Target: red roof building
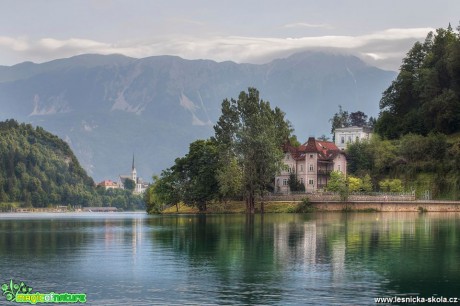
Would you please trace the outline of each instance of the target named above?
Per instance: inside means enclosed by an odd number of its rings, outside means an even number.
[[[97,186],[100,186],[106,189],[116,189],[120,188],[118,184],[110,180],[105,180],[97,184]]]
[[[346,175],[347,160],[345,154],[333,142],[317,140],[311,136],[306,143],[298,147],[294,147],[290,143],[286,143],[283,147],[285,155],[283,160],[285,167],[275,179],[275,192],[280,193],[289,193],[290,189],[288,183],[289,177],[291,173],[295,173],[298,179],[305,187],[305,192],[313,192],[326,187],[331,171],[341,171]]]

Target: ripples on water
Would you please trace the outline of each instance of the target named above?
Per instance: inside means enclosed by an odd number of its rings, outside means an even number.
[[[132,213],[94,213],[90,214],[0,214],[0,282],[7,282],[11,278],[25,283],[40,292],[87,293],[88,305],[210,305],[214,304],[271,305],[367,305],[374,304],[374,297],[389,297],[399,294],[456,296],[460,277],[460,251],[457,239],[460,234],[459,214],[369,213],[329,213],[252,216],[238,215],[188,216],[150,216]]]

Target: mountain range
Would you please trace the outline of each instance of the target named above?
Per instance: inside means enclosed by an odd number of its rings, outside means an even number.
[[[232,62],[217,62],[209,60],[187,60],[173,56],[159,56],[137,59],[119,55],[96,55],[90,54],[38,64],[26,62],[12,66],[0,66],[0,119],[14,118],[19,121],[41,126],[64,139],[71,147],[82,165],[95,180],[116,179],[118,175],[130,172],[133,154],[138,174],[148,180],[155,174],[172,165],[175,158],[182,156],[187,152],[189,143],[197,139],[210,137],[213,133],[213,126],[220,115],[220,106],[224,98],[237,98],[240,92],[254,86],[260,91],[262,99],[270,101],[273,106],[279,106],[293,125],[296,134],[301,142],[309,136],[329,135],[331,118],[340,105],[347,111],[362,111],[371,116],[377,116],[381,94],[396,76],[396,72],[382,70],[368,65],[355,56],[321,52],[304,52],[263,64],[240,64]]]

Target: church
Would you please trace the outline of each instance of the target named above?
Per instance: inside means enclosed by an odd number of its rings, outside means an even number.
[[[125,184],[127,179],[134,181],[135,185],[135,187],[133,193],[136,194],[140,194],[144,192],[148,187],[148,183],[144,182],[141,178],[137,176],[137,172],[135,167],[135,163],[134,156],[133,154],[132,167],[132,169],[131,174],[127,175],[119,175],[118,183],[119,187],[120,188],[124,189],[125,188]]]

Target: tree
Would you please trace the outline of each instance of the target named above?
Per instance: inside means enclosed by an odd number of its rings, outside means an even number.
[[[373,190],[373,186],[371,178],[369,174],[366,174],[362,181],[362,191],[367,192],[371,192]]]
[[[334,134],[335,130],[337,128],[349,127],[350,125],[349,115],[348,111],[343,111],[342,107],[343,106],[339,105],[339,110],[336,114],[335,112],[334,116],[328,121],[331,122],[331,134],[335,135]]]
[[[123,185],[125,187],[123,188],[132,192],[132,190],[133,192],[136,186],[136,183],[134,182],[135,181],[129,178],[126,178]]]
[[[365,113],[361,111],[356,111],[358,112],[354,112],[350,113],[349,117],[349,121],[351,126],[355,126],[362,127],[367,126],[368,123],[367,118],[368,117]]]
[[[361,190],[363,183],[361,179],[357,177],[349,176],[347,177],[348,187],[349,192],[356,192]]]
[[[159,197],[158,192],[158,186],[160,178],[157,175],[153,176],[153,183],[147,189],[144,194],[144,202],[146,203],[146,207],[147,213],[152,214],[159,214],[163,211],[164,207],[164,204]]]
[[[329,141],[330,139],[330,138],[323,134],[319,137],[318,136],[318,140],[325,141]]]
[[[373,162],[372,149],[369,141],[363,140],[364,141],[359,141],[348,144],[346,152],[347,152],[347,173],[348,173],[360,176],[370,172],[373,166]]]
[[[190,144],[189,152],[184,159],[184,165],[182,169],[185,173],[184,197],[183,200],[185,204],[196,206],[201,211],[206,211],[207,203],[208,202],[218,197],[219,188],[217,178],[218,156],[217,145],[214,141],[208,140],[198,140]]]
[[[338,192],[342,201],[346,201],[348,198],[348,192],[349,192],[347,184],[347,180],[344,174],[340,171],[332,171],[330,175],[330,178],[327,187],[327,191]]]
[[[148,212],[156,213],[164,206],[176,204],[176,208],[178,211],[178,203],[181,202],[191,206],[196,206],[201,211],[206,211],[208,202],[218,197],[219,193],[219,188],[217,180],[218,154],[216,143],[210,140],[198,140],[190,144],[189,151],[184,157],[176,159],[174,165],[170,168],[162,172],[161,177],[154,177],[154,183],[147,191],[145,196]]]
[[[298,180],[296,174],[291,172],[288,181],[288,185],[290,189],[290,191],[294,192],[301,191],[301,192],[305,191],[305,185]]]
[[[368,127],[373,128],[375,122],[374,118],[370,117],[369,121],[367,120],[368,116],[362,111],[358,111],[350,113],[343,110],[341,105],[339,105],[339,111],[328,121],[331,122],[331,133],[333,136],[333,142],[335,139],[335,130],[338,128],[343,128],[352,126],[363,127]]]
[[[402,181],[399,179],[395,179],[389,180],[391,179],[386,179],[379,182],[379,186],[382,191],[397,192],[402,192],[403,190]]]
[[[232,100],[225,99],[222,103],[222,114],[214,128],[215,132],[215,138],[219,146],[221,163],[235,158],[242,172],[242,184],[246,201],[246,208],[248,213],[255,213],[255,195],[263,197],[266,190],[281,167],[283,154],[281,145],[288,140],[291,132],[290,123],[284,118],[285,114],[278,108],[272,109],[270,103],[260,99],[258,90],[250,87],[247,92],[241,92],[237,100]],[[263,212],[263,200],[261,209]]]
[[[178,205],[182,201],[183,197],[183,186],[182,181],[180,177],[180,173],[176,172],[173,166],[165,170],[163,170],[159,178],[155,176],[153,177],[154,181],[149,187],[146,191],[148,196],[146,204],[147,208],[147,212],[155,212],[156,208],[154,207],[163,207],[167,206],[176,205],[176,211],[179,211]],[[178,160],[176,158],[176,163]]]
[[[234,198],[241,198],[243,193],[242,178],[242,170],[240,167],[236,158],[232,158],[227,162],[223,162],[221,166],[219,166],[216,172],[216,178],[218,182],[219,188],[219,195],[221,199],[226,200]]]

